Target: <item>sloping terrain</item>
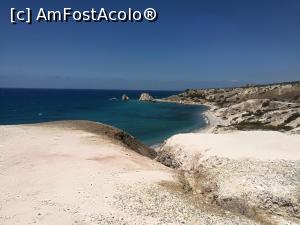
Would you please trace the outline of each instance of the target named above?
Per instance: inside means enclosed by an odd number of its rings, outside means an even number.
[[[204,104],[212,106],[211,111],[224,122],[214,129],[214,132],[218,132],[226,130],[256,130],[260,129],[265,130],[274,130],[299,132],[300,120],[300,81],[294,82],[277,84],[231,88],[187,90],[184,92],[175,96],[170,96],[164,100],[168,101],[189,104]]]
[[[178,180],[177,171],[166,167],[156,161],[152,160],[153,154],[152,150],[140,143],[124,132],[112,127],[91,122],[77,121],[59,122],[29,125],[0,126],[0,225],[29,225],[33,224],[46,225],[58,225],[131,224],[153,224],[157,225],[176,224],[257,224],[256,220],[251,220],[243,216],[239,216],[208,204],[197,204],[201,201],[193,201],[194,197],[184,193],[184,185]]]

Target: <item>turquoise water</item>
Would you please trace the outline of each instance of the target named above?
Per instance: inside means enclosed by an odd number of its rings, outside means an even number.
[[[122,129],[149,145],[161,142],[172,135],[181,132],[187,132],[207,126],[201,113],[208,109],[204,106],[192,106],[169,103],[158,103],[140,102],[137,100],[142,91],[91,90],[56,90],[34,89],[0,89],[0,124],[16,124],[33,123],[62,120],[88,120],[105,123]],[[166,97],[178,93],[167,91],[147,91],[156,98]],[[111,100],[111,98],[120,98],[124,92],[128,96],[132,99],[127,102],[119,100]]]

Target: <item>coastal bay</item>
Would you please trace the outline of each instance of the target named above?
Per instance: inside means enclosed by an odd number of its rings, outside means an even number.
[[[283,91],[279,91],[275,99],[257,98],[248,95],[241,101],[235,100],[229,103],[225,100],[226,104],[219,104],[219,98],[208,101],[202,92],[211,93],[210,89],[184,92],[166,99],[153,99],[149,96],[142,100],[152,102],[134,102],[148,106],[169,104],[155,102],[168,101],[173,110],[177,107],[188,110],[190,106],[203,107],[204,111],[195,110],[193,115],[203,120],[206,125],[201,129],[196,129],[165,138],[163,143],[154,150],[124,131],[101,123],[86,121],[64,121],[17,125],[0,125],[1,150],[0,181],[0,220],[1,224],[18,224],[20,220],[30,224],[76,224],[234,224],[299,224],[300,156],[298,150],[300,143],[298,116],[299,106],[294,94],[292,99],[287,97],[280,99]],[[254,121],[265,121],[266,117],[272,126],[256,122],[256,127],[240,127],[247,120],[252,125]],[[297,83],[289,86],[289,90],[297,89]],[[230,92],[226,90],[218,89],[212,93],[223,92]],[[286,83],[277,88],[286,90]],[[274,90],[272,85],[261,89]],[[251,88],[243,88],[243,92],[249,92]],[[133,101],[128,98],[123,104]],[[200,98],[195,96],[195,92],[199,93]],[[262,91],[256,86],[256,92]],[[230,89],[231,93],[238,89]],[[192,92],[193,98],[188,97]]]
[[[64,120],[88,120],[103,123],[117,127],[124,130],[149,145],[163,142],[166,139],[177,133],[188,132],[207,126],[201,114],[208,108],[204,106],[193,105],[189,106],[171,103],[158,103],[139,101],[138,100],[143,91],[109,90],[55,90],[27,89],[0,89],[0,99],[1,103],[0,120],[0,124],[4,125],[37,123]],[[162,98],[179,93],[172,91],[151,91],[150,93],[155,98]],[[123,102],[121,98],[124,93],[131,100]]]
[[[300,0],[274,1],[267,0],[245,1],[236,0],[200,1],[42,1],[1,1],[0,72],[0,225],[300,225],[300,12]]]

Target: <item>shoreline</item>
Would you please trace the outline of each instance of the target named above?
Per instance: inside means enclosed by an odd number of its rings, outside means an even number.
[[[178,132],[160,143],[149,147],[141,143],[132,136],[121,130],[107,125],[89,121],[61,121],[45,123],[0,126],[1,151],[0,162],[1,178],[0,187],[0,224],[17,224],[18,220],[29,224],[33,221],[43,224],[71,224],[79,222],[108,224],[164,224],[167,220],[174,224],[185,222],[185,224],[194,224],[195,220],[204,225],[209,220],[213,224],[246,224],[252,225],[262,222],[269,224],[300,224],[299,193],[300,155],[297,148],[300,143],[300,135],[291,135],[287,132],[255,130],[228,132],[220,132],[219,128],[227,127],[227,118],[234,120],[236,116],[252,107],[260,106],[262,100],[248,102],[236,105],[228,111],[213,104],[176,99],[172,101],[164,100],[156,101],[188,105],[199,105],[205,107],[205,111],[195,111],[194,117],[201,116],[206,121],[205,127],[183,133]],[[292,105],[285,108],[293,111]],[[264,108],[272,106],[270,102]],[[290,118],[297,122],[295,116]]]
[[[215,115],[211,110],[216,107],[212,105],[208,104],[192,103],[183,103],[161,99],[155,99],[155,101],[165,103],[169,103],[187,105],[196,105],[208,107],[207,111],[201,112],[199,116],[203,117],[205,121],[206,125],[205,127],[193,129],[187,132],[182,132],[186,134],[193,133],[210,133],[213,129],[215,127],[218,125],[223,124],[222,120]],[[158,151],[167,140],[173,136],[180,134],[183,134],[180,132],[178,132],[166,139],[165,139],[161,142],[150,145],[148,146],[151,148],[155,150],[156,151]]]
[[[195,105],[199,104],[208,106],[214,117],[207,116],[212,120],[217,119],[217,123],[221,123],[213,131],[214,133],[225,132],[236,130],[270,130],[300,134],[300,81],[293,82],[270,84],[262,86],[250,86],[230,88],[215,88],[193,89],[188,89],[180,94],[171,96],[158,101],[171,102],[175,102],[179,104],[184,104]]]
[[[154,101],[161,102],[172,103],[176,104],[187,105],[195,105],[204,106],[208,108],[207,110],[200,114],[202,115],[199,116],[203,116],[205,120],[206,124],[206,126],[202,128],[192,130],[189,132],[186,133],[208,133],[212,132],[213,128],[217,126],[218,125],[223,125],[224,123],[224,121],[220,118],[215,115],[212,111],[213,110],[218,109],[218,107],[212,104],[207,103],[187,102],[183,101],[177,102],[179,101],[174,101],[162,99],[157,99]],[[179,133],[178,133],[176,134],[181,134]]]
[[[210,110],[209,108],[208,110],[202,113],[202,115],[205,119],[207,126],[201,129],[196,130],[195,134],[196,133],[210,133],[213,129],[215,127],[220,124],[220,122],[219,118],[216,117]]]

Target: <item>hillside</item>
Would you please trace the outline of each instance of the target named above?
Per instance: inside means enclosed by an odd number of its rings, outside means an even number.
[[[218,125],[216,131],[232,129],[245,130],[253,129],[276,130],[298,132],[300,124],[300,81],[296,81],[294,82],[290,82],[275,84],[231,88],[209,89],[189,89],[182,93],[177,95],[169,97],[163,100],[174,102],[189,104],[203,104],[211,106],[211,110],[215,115],[223,120],[223,123]]]

